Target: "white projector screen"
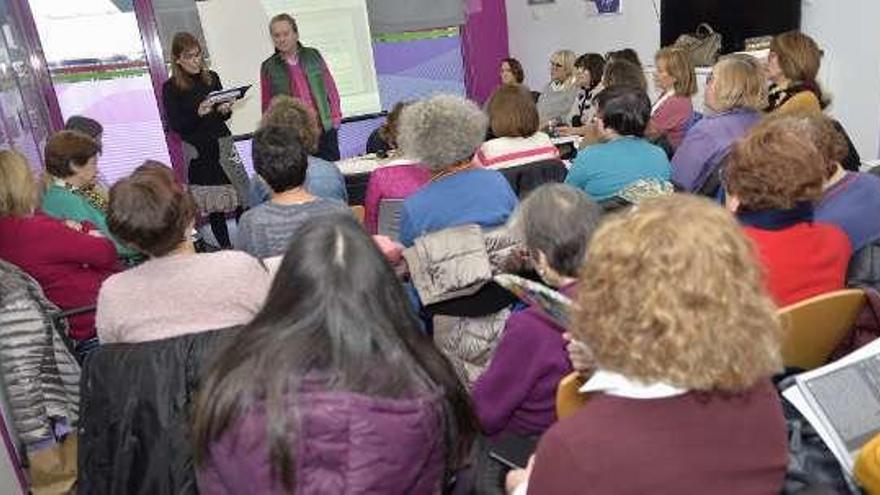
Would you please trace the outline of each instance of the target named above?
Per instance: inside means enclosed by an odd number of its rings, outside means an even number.
[[[213,70],[219,74],[225,87],[252,84],[253,86],[244,99],[236,104],[232,118],[229,123],[233,134],[244,134],[254,131],[261,117],[260,63],[274,51],[268,29],[269,19],[279,13],[290,13],[297,21],[300,39],[303,44],[320,49],[334,77],[340,94],[343,115],[347,117],[377,112],[381,109],[365,0],[209,0],[196,2]]]

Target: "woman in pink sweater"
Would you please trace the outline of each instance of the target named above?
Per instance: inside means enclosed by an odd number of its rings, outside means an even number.
[[[118,182],[111,188],[107,222],[114,236],[148,256],[148,260],[139,266],[108,278],[99,291],[96,320],[98,337],[103,343],[120,342],[130,343],[163,339],[185,334],[224,328],[247,323],[260,308],[270,283],[269,275],[260,262],[245,253],[234,251],[196,254],[190,234],[193,230],[195,204],[189,193],[176,183],[170,169],[160,164],[143,165],[129,177]]]
[[[665,136],[674,151],[679,145],[683,139],[694,112],[691,98],[697,91],[697,86],[695,70],[687,54],[679,48],[667,47],[658,51],[655,58],[655,66],[654,81],[656,86],[661,93],[652,107],[652,116],[645,134],[653,140]]]

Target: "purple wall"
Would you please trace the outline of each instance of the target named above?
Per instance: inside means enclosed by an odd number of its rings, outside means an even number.
[[[500,82],[499,67],[501,59],[509,56],[505,0],[468,0],[469,11],[466,24],[462,30],[462,53],[466,69],[465,78],[468,96],[481,103],[485,102]]]

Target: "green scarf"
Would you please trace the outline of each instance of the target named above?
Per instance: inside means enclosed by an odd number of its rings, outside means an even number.
[[[324,81],[322,56],[317,49],[306,47],[300,44],[298,48],[298,59],[306,74],[312,97],[317,107],[320,121],[324,131],[328,131],[334,127],[330,112],[330,106]],[[261,72],[268,78],[272,95],[291,95],[291,85],[288,64],[278,51],[262,63]]]

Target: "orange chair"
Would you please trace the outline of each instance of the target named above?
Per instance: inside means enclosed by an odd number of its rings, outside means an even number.
[[[877,435],[861,448],[855,463],[854,470],[854,476],[862,488],[870,495],[876,495],[880,494],[880,435]]]
[[[791,305],[778,310],[784,330],[782,351],[784,366],[809,370],[826,364],[832,353],[852,328],[866,301],[866,296],[861,289],[847,289],[820,295]]]
[[[573,372],[563,377],[557,388],[556,397],[556,409],[557,421],[572,415],[582,408],[588,399],[588,395],[578,392],[587,379],[578,372]]]

